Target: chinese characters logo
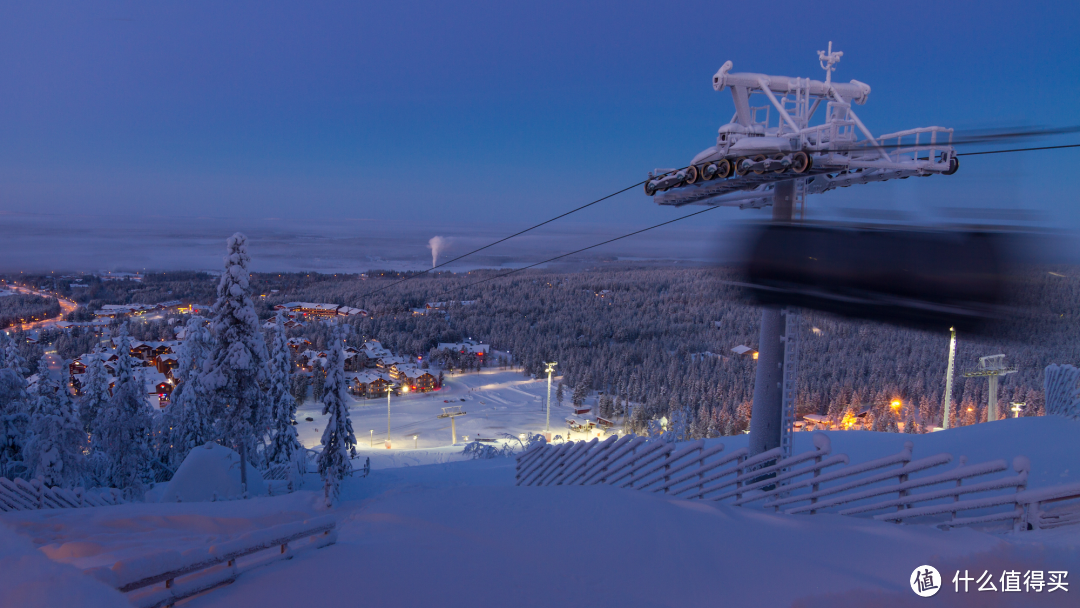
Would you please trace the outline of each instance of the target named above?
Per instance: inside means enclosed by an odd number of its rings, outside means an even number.
[[[915,569],[911,574],[910,583],[912,590],[921,597],[929,597],[935,595],[939,590],[941,586],[941,577],[938,571],[934,567],[927,565],[922,565]]]

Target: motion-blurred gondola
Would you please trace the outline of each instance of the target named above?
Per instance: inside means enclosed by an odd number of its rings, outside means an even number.
[[[1003,263],[1008,235],[986,231],[955,231],[878,227],[854,227],[821,225],[773,224],[759,227],[752,236],[743,284],[757,303],[807,308],[843,315],[927,328],[980,331],[1004,315],[1007,281]]]

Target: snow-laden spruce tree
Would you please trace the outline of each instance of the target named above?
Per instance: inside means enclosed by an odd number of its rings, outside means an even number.
[[[81,394],[77,402],[79,419],[85,431],[90,432],[94,420],[109,398],[109,374],[104,365],[104,354],[100,348],[96,348],[89,358],[81,384],[80,390]]]
[[[141,497],[152,481],[151,464],[152,453],[150,446],[152,427],[152,411],[146,397],[143,380],[133,368],[130,352],[130,340],[123,329],[117,346],[116,379],[111,396],[96,416],[92,429],[92,446],[105,465],[101,482],[122,490],[130,497]]]
[[[296,463],[299,469],[302,461],[299,457],[302,447],[297,437],[295,422],[296,402],[292,393],[292,365],[283,316],[280,312],[277,316],[270,349],[269,380],[268,394],[271,405],[271,439],[266,451],[267,462],[277,464]]]
[[[323,365],[320,359],[316,359],[312,365],[311,378],[311,389],[313,401],[321,401],[325,390],[327,369],[323,367]]]
[[[204,317],[192,316],[185,325],[185,339],[177,352],[177,365],[174,375],[178,383],[171,396],[170,403],[163,415],[161,424],[166,426],[168,441],[166,445],[168,452],[161,460],[172,467],[178,466],[192,449],[213,439],[213,422],[208,411],[207,392],[201,381],[203,367],[215,343]]]
[[[904,434],[914,434],[918,432],[916,425],[915,409],[914,404],[910,403],[904,407]]]
[[[586,377],[578,380],[574,385],[571,402],[576,406],[581,406],[584,402],[588,395],[590,390],[589,384],[592,380],[587,374]]]
[[[16,475],[15,469],[21,466],[24,445],[30,424],[27,385],[24,375],[27,371],[25,359],[21,356],[15,343],[5,332],[0,331],[0,476],[11,478]]]
[[[241,459],[241,483],[247,484],[247,462],[258,459],[256,448],[266,434],[269,416],[266,394],[262,386],[266,380],[268,353],[250,295],[248,266],[250,262],[244,234],[236,233],[228,239],[224,270],[217,288],[218,299],[213,307],[211,327],[216,341],[203,367],[202,384],[208,394],[216,433],[222,443],[238,452]]]
[[[25,461],[30,475],[40,479],[45,486],[71,488],[82,484],[85,461],[85,451],[89,447],[88,436],[78,418],[76,407],[64,383],[39,382],[39,389],[30,427],[30,434],[25,449]]]
[[[327,506],[331,506],[339,493],[341,480],[352,470],[351,458],[355,456],[356,441],[348,411],[349,400],[344,369],[343,334],[338,334],[329,346],[327,356],[327,375],[322,398],[323,404],[322,414],[329,417],[321,441],[323,448],[318,458],[318,470],[324,482],[324,495]]]

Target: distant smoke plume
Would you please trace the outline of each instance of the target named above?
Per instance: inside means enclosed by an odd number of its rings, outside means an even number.
[[[450,243],[450,239],[440,236],[434,236],[429,240],[428,247],[432,253],[432,264],[434,268],[437,264],[439,253],[447,248]]]

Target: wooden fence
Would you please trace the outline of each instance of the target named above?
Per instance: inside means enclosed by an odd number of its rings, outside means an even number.
[[[834,513],[872,517],[882,521],[930,523],[944,528],[1005,521],[1016,529],[1042,528],[1080,522],[1080,484],[1025,492],[1030,466],[1027,457],[1017,456],[1009,466],[1004,459],[969,465],[963,456],[951,469],[952,455],[943,453],[914,460],[912,442],[907,442],[899,453],[853,465],[845,454],[832,454],[829,436],[819,432],[813,435],[813,450],[784,459],[779,448],[750,457],[746,448],[724,454],[723,443],[707,447],[701,439],[678,446],[629,435],[620,438],[535,445],[518,456],[516,482],[522,486],[581,485],[604,484],[691,499],[710,500],[792,514]]]
[[[18,478],[11,480],[0,476],[0,511],[4,512],[43,509],[75,508],[112,505],[123,503],[120,492],[110,488],[88,491],[78,487],[73,490],[46,486],[36,479],[28,481]]]
[[[302,551],[321,548],[336,543],[337,536],[334,518],[327,516],[311,520],[280,525],[242,535],[234,540],[206,548],[198,548],[181,553],[174,550],[138,556],[116,562],[112,567],[98,567],[83,571],[124,593],[136,608],[155,608],[170,606],[180,600],[232,582],[242,573],[282,559],[289,559]]]

